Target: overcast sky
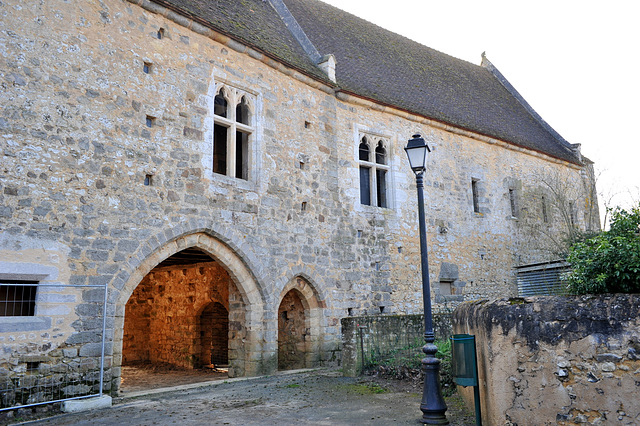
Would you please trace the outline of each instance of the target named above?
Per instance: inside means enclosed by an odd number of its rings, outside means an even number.
[[[569,142],[582,144],[582,153],[595,162],[600,177],[597,185],[601,204],[606,203],[627,208],[640,201],[640,131],[636,126],[640,119],[640,0],[581,1],[571,0],[437,0],[322,0],[380,26],[453,56],[480,65],[481,53],[485,51],[488,58],[542,117]]]

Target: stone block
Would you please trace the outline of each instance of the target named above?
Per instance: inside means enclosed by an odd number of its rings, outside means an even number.
[[[112,398],[106,394],[101,396],[91,397],[83,399],[64,401],[62,404],[62,411],[68,413],[81,412],[99,409],[108,408],[112,406]]]
[[[66,358],[75,358],[78,356],[78,352],[77,348],[67,348],[63,349],[63,356]]]
[[[102,352],[102,343],[88,343],[80,347],[79,353],[79,357],[100,357]],[[111,354],[110,349],[110,345],[107,343],[105,346],[105,354]]]

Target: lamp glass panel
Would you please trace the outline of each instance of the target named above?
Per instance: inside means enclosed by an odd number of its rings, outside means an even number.
[[[426,151],[427,151],[426,147],[411,148],[406,150],[409,160],[411,168],[415,170],[416,169],[425,169],[426,157]]]

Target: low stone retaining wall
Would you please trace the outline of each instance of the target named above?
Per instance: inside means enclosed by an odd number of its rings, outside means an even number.
[[[465,303],[457,307],[453,315],[453,332],[475,335],[479,375],[483,423],[489,425],[509,425],[640,424],[640,295],[608,295],[604,296],[559,297],[546,296]],[[460,388],[469,407],[473,407],[473,388]]]
[[[379,316],[347,317],[341,319],[343,344],[342,357],[342,367],[345,376],[356,376],[362,372],[363,359],[362,357],[364,352],[364,365],[371,361],[372,356],[383,358],[389,354],[406,347],[424,344],[424,315],[383,315]],[[451,313],[439,313],[433,315],[434,325],[434,331],[437,339],[447,339],[451,333]]]

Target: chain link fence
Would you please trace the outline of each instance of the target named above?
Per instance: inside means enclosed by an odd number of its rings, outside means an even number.
[[[105,384],[106,295],[106,285],[64,285],[5,279],[0,281],[0,412],[15,409],[102,395]],[[83,306],[91,306],[98,314],[89,320],[83,319],[77,310],[79,300]]]

